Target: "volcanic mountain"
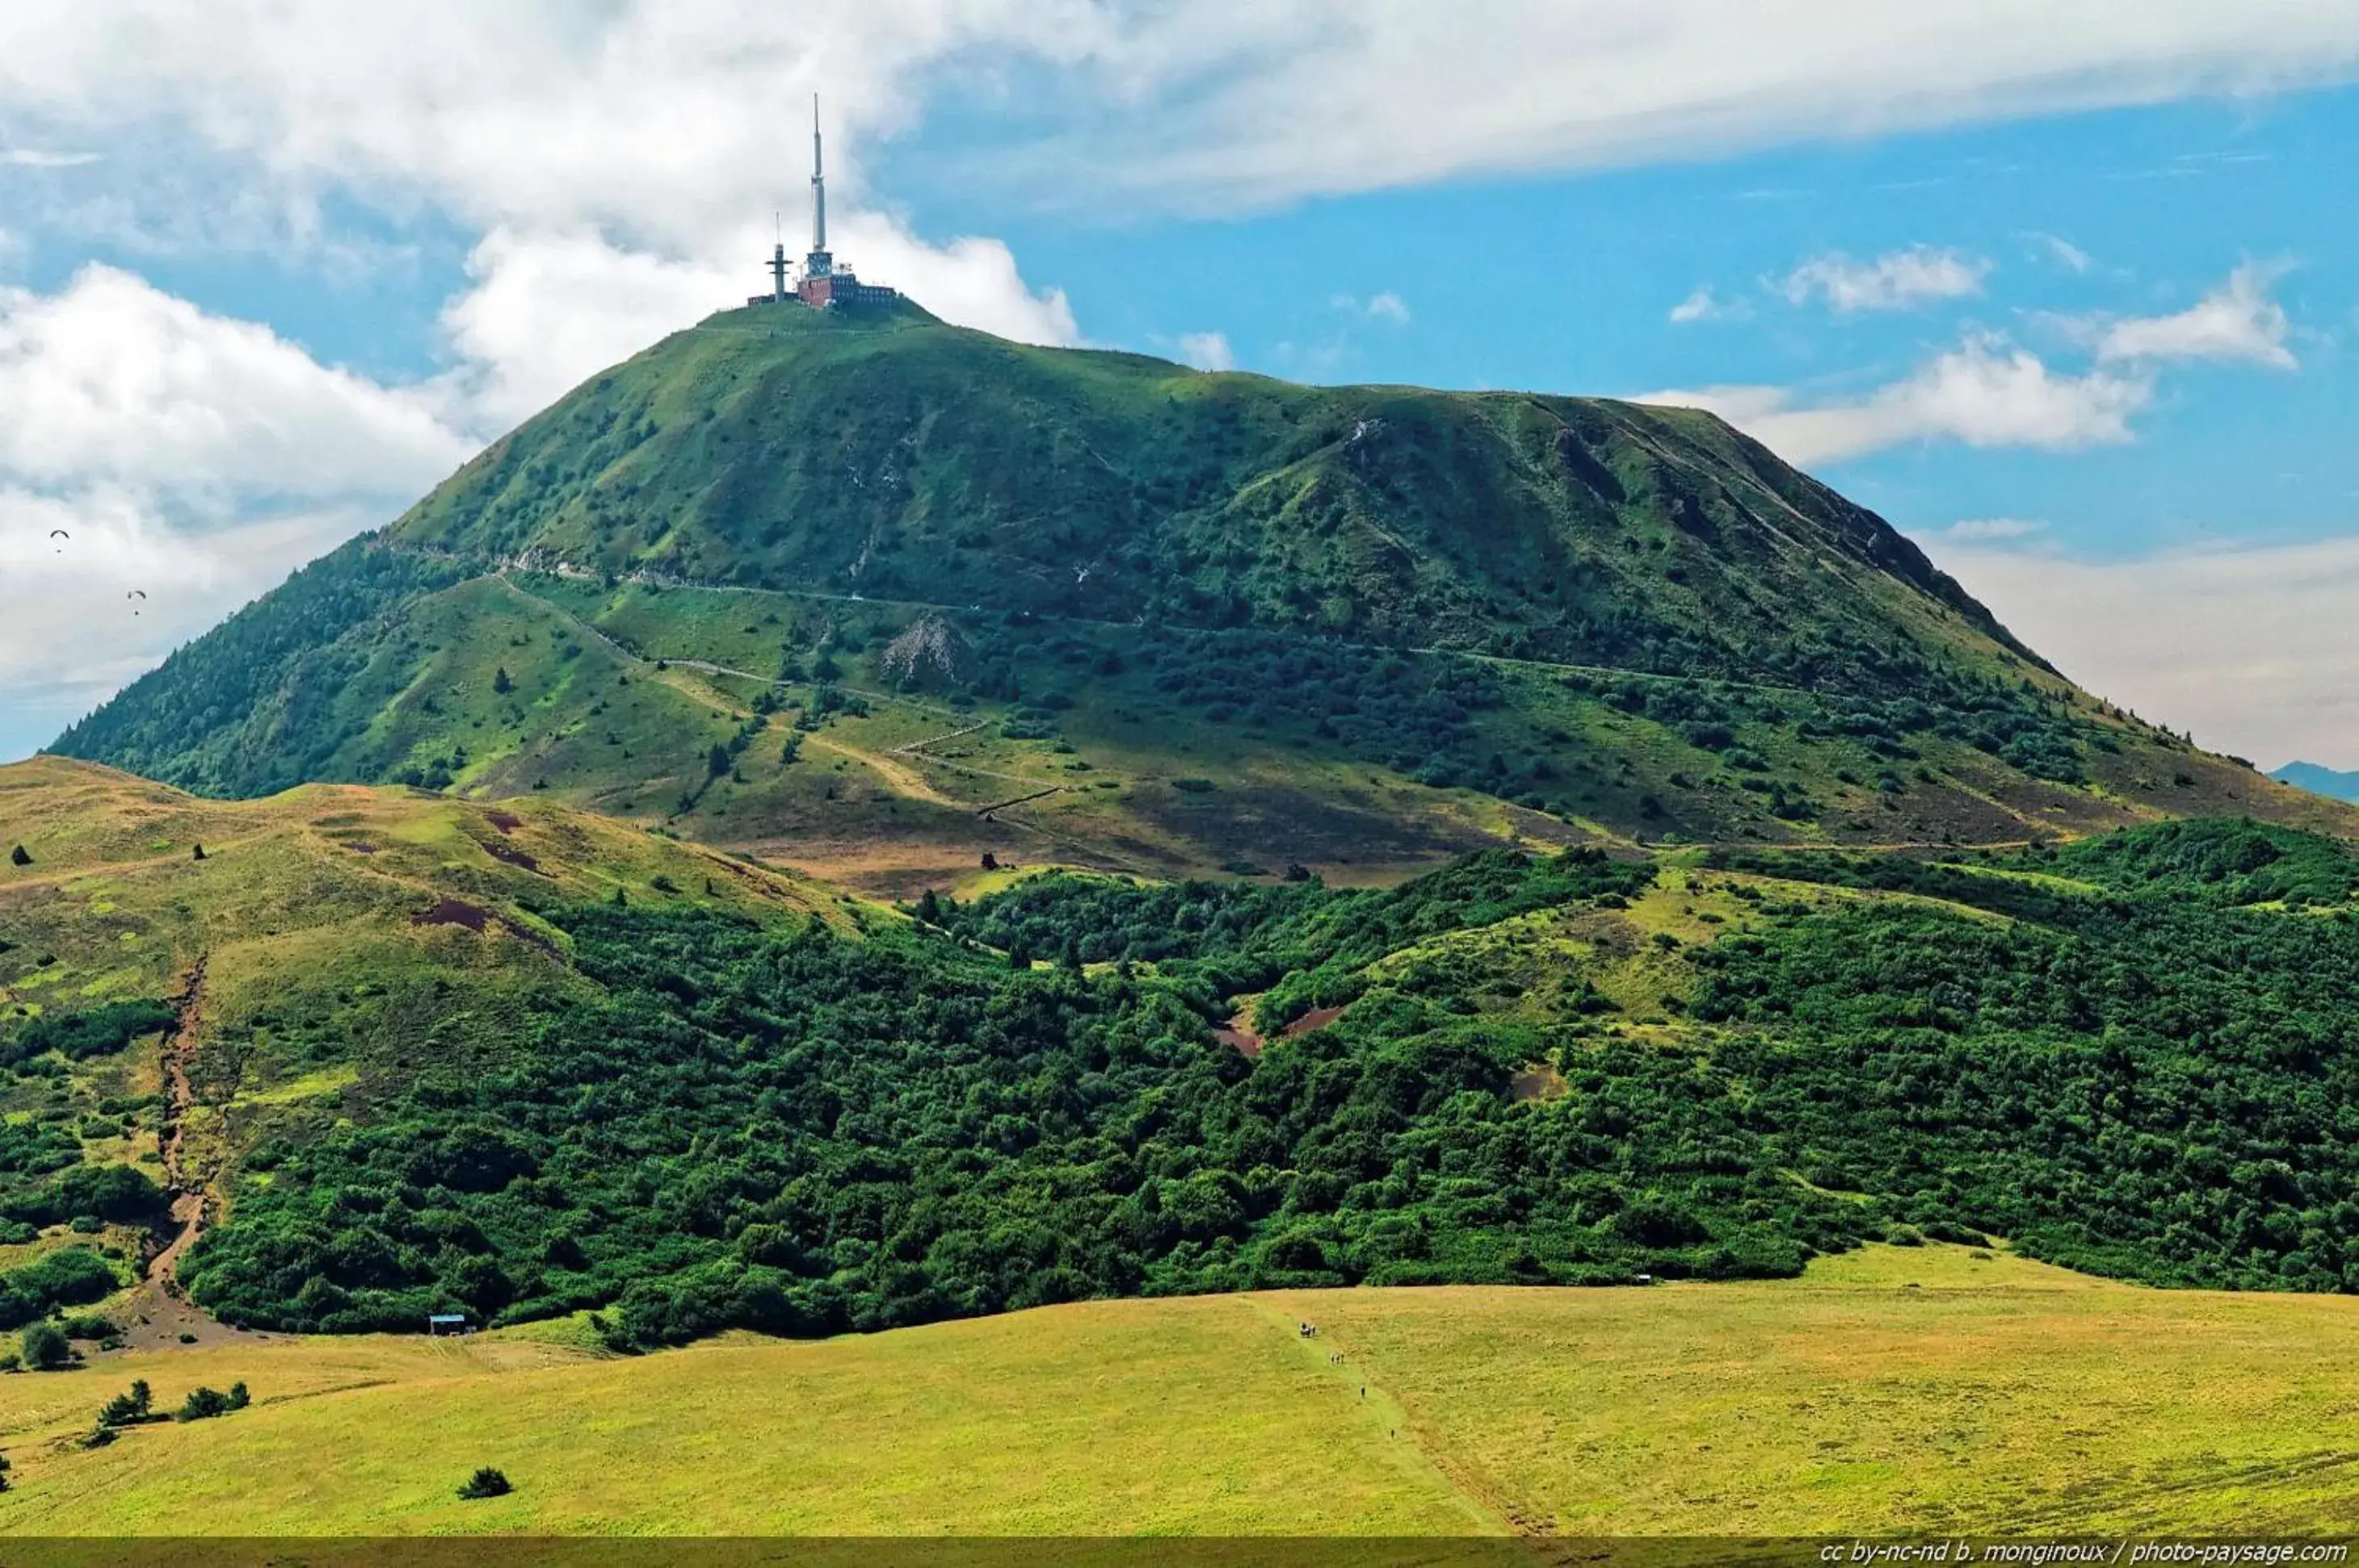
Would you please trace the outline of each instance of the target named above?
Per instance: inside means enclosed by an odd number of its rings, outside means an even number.
[[[75,725],[54,748],[216,797],[262,796],[310,781],[402,782],[492,798],[537,791],[699,839],[764,851],[873,886],[909,889],[984,854],[1157,873],[1316,868],[1334,879],[1377,877],[1498,841],[2009,843],[2223,811],[2343,830],[2348,814],[2132,718],[2075,688],[1889,526],[1703,412],[1555,396],[1299,386],[1122,354],[1027,347],[942,323],[907,303],[864,312],[724,310],[596,376],[487,450],[397,521],[309,566]]]

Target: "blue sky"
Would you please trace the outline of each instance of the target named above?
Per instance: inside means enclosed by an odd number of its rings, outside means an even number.
[[[1908,531],[2073,676],[2156,718],[2259,760],[2359,761],[2359,444],[2350,441],[2359,299],[2347,151],[2358,142],[2359,2],[2158,0],[2126,24],[2107,6],[1994,0],[1918,16],[1835,0],[1774,31],[1723,0],[1667,0],[1641,23],[1612,6],[1485,0],[1486,27],[1441,28],[1419,6],[887,0],[772,16],[732,0],[434,4],[371,35],[332,7],[295,0],[269,37],[184,27],[162,2],[135,38],[46,0],[0,18],[0,757],[17,756],[296,563],[394,514],[476,446],[595,368],[755,288],[776,208],[797,245],[807,206],[798,101],[828,88],[838,253],[955,319],[1031,340],[1116,345],[1281,376],[1661,397],[1712,406]]]

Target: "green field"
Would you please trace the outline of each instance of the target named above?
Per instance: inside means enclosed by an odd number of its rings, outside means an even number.
[[[1984,1532],[2332,1531],[2359,1517],[2359,1304],[2344,1299],[2155,1291],[2094,1280],[2011,1257],[1930,1245],[1822,1259],[1798,1281],[1598,1290],[1460,1288],[1304,1292],[1077,1305],[811,1344],[728,1339],[637,1358],[606,1358],[539,1337],[285,1339],[101,1356],[75,1372],[0,1377],[0,1433],[16,1486],[0,1503],[0,1530],[12,1534],[529,1532],[655,1534],[1339,1533],[1788,1534],[1967,1530]],[[143,1375],[168,1405],[196,1383],[249,1382],[256,1406],[217,1421],[139,1427],[95,1453],[76,1446],[100,1402]],[[517,1487],[507,1498],[462,1503],[453,1489],[479,1464],[500,1466]]]

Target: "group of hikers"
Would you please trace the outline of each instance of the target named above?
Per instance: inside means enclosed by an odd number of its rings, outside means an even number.
[[[1304,1338],[1316,1337],[1319,1332],[1315,1324],[1306,1320],[1298,1320],[1298,1335]],[[1345,1358],[1342,1353],[1331,1353],[1328,1359],[1331,1366],[1341,1366]],[[1360,1388],[1360,1396],[1364,1400],[1366,1397],[1366,1389],[1364,1385]]]

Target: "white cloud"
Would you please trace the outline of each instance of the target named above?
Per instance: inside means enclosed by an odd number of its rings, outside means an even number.
[[[1216,331],[1184,334],[1177,342],[1181,362],[1206,371],[1227,371],[1234,368],[1235,361],[1232,348],[1224,334]]]
[[[1862,262],[1840,252],[1831,253],[1805,261],[1783,280],[1778,289],[1791,303],[1800,304],[1817,297],[1840,312],[1904,309],[1920,302],[1977,294],[1992,264],[1986,259],[1965,256],[1956,250],[1919,245]]]
[[[1340,292],[1331,296],[1330,304],[1337,310],[1365,321],[1397,326],[1406,325],[1411,321],[1411,312],[1405,299],[1397,292],[1385,289],[1363,300],[1352,294]]]
[[[2186,310],[2169,316],[2119,319],[2103,325],[2096,337],[2096,356],[2104,362],[2150,362],[2172,360],[2244,361],[2285,369],[2296,368],[2299,362],[2284,343],[2290,328],[2287,312],[2267,295],[2277,270],[2249,262],[2234,270],[2229,279]]]
[[[1319,0],[1201,0],[1193,5],[1104,9],[1065,45],[1100,83],[1089,114],[1025,164],[1044,183],[1069,181],[1077,168],[1168,201],[1177,190],[1270,200],[1415,183],[1457,175],[1638,162],[1802,138],[1856,136],[1996,117],[2341,79],[2359,61],[2359,6],[2351,0],[2261,0],[2230,8],[2211,0],[1978,0],[1971,5],[1905,5],[1873,0],[1764,5],[1746,0],[1663,0],[1639,8],[1601,0],[1475,0],[1458,5]]]
[[[0,287],[0,747],[27,749],[185,638],[343,538],[389,517],[471,452],[473,441],[439,419],[426,389],[385,387],[315,359],[262,327],[206,313],[124,272],[92,266],[53,295]]]
[[[364,506],[328,506],[206,531],[164,517],[153,495],[111,485],[58,495],[0,485],[0,665],[17,706],[38,713],[41,727],[34,733],[0,736],[0,757],[39,744],[182,642],[214,625],[223,614],[282,580],[289,571],[386,517]],[[69,539],[51,539],[52,528],[66,529]]]
[[[0,287],[0,478],[49,488],[121,485],[163,493],[251,495],[402,493],[439,477],[467,456],[472,443],[437,419],[423,396],[383,387],[349,372],[324,365],[260,325],[209,315],[125,272],[92,265],[55,295]]]
[[[2019,446],[2060,451],[2130,441],[2129,419],[2151,401],[2152,385],[2141,376],[2095,370],[2081,376],[2060,374],[2029,352],[1993,335],[1976,333],[1905,378],[1857,397],[1803,403],[1789,388],[1753,386],[1648,393],[1635,401],[1701,408],[1717,413],[1798,465],[1837,461],[1913,441],[1952,439],[1977,447]]]
[[[1411,184],[1456,175],[1637,162],[1735,147],[2343,80],[2359,67],[2359,0],[1982,0],[1966,6],[1908,6],[1871,0],[1764,6],[1748,0],[1665,0],[1636,9],[1602,0],[1474,0],[1454,6],[1353,0],[1198,0],[1189,5],[1097,5],[1089,0],[816,0],[788,9],[735,0],[423,0],[370,10],[319,0],[228,9],[168,0],[15,0],[0,16],[0,101],[45,143],[90,147],[124,124],[184,121],[205,146],[291,180],[332,180],[446,203],[474,227],[623,225],[632,239],[704,227],[722,207],[762,211],[792,189],[794,109],[820,86],[855,136],[906,128],[942,74],[995,105],[1020,97],[1023,129],[974,146],[965,160],[980,178],[1017,180],[1092,205],[1266,200]]]
[[[168,125],[182,142],[157,186],[136,183],[149,160],[125,160],[124,184],[78,194],[58,221],[149,252],[234,245],[327,255],[321,214],[332,200],[372,206],[401,223],[434,209],[478,237],[470,276],[491,298],[450,302],[444,322],[454,343],[498,342],[503,356],[473,370],[501,413],[515,413],[527,389],[560,386],[595,367],[580,357],[585,345],[644,346],[625,335],[656,320],[673,326],[757,290],[774,209],[802,218],[809,198],[799,124],[814,89],[826,88],[832,239],[839,256],[872,278],[898,285],[945,319],[1034,342],[1075,343],[1080,335],[1062,294],[1027,287],[1004,244],[983,237],[929,244],[867,198],[862,146],[915,118],[920,71],[989,46],[1013,58],[1059,58],[1098,31],[1086,0],[868,0],[783,11],[731,0],[434,0],[359,13],[329,0],[276,0],[264,18],[196,10],[172,0],[130,0],[102,10],[63,0],[18,0],[0,11],[0,96],[15,124],[45,128],[57,145],[103,146]],[[533,309],[516,280],[533,272],[587,289],[565,309]],[[501,321],[551,327],[545,363],[527,365],[531,337]]]
[[[2066,239],[2051,234],[2034,232],[2026,237],[2037,244],[2050,259],[2074,274],[2086,274],[2093,265],[2093,259],[2089,253]]]
[[[2009,517],[1960,520],[1934,532],[1930,538],[1970,543],[2025,539],[2043,532],[2049,525],[2040,521]]]
[[[103,161],[103,156],[95,153],[60,151],[35,148],[13,147],[0,149],[0,166],[42,169],[58,169],[80,167]]]
[[[455,412],[512,424],[549,403],[583,379],[753,290],[716,264],[694,265],[620,250],[591,232],[526,234],[501,227],[485,236],[468,258],[471,288],[449,300],[441,315],[441,329],[463,366],[445,386]]]
[[[1752,313],[1751,302],[1742,299],[1723,301],[1707,287],[1699,287],[1669,310],[1668,320],[1674,324],[1690,324],[1701,321],[1748,319]]]
[[[1934,556],[2015,631],[2081,682],[2158,722],[2192,731],[2200,742],[2273,766],[2296,757],[2349,769],[2359,764],[2359,537],[2294,546],[2175,553],[2123,561],[2081,561],[2049,551],[1933,544]]]

